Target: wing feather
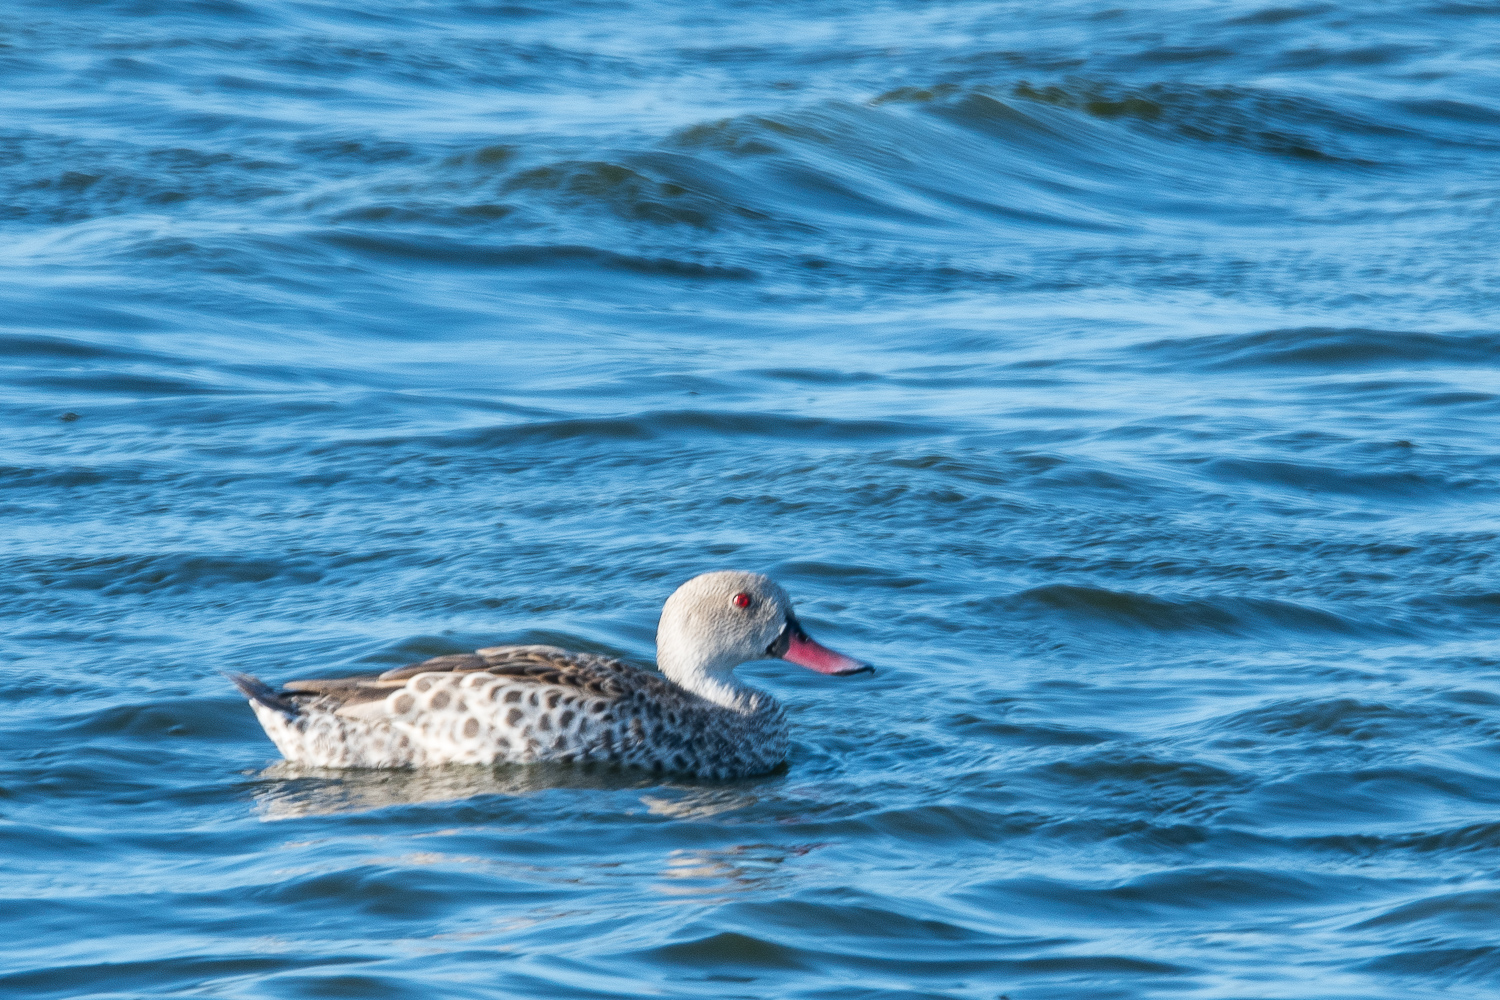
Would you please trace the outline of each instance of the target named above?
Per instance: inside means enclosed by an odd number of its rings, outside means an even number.
[[[641,670],[610,657],[588,653],[577,653],[546,645],[491,646],[469,654],[445,655],[386,671],[379,675],[287,681],[276,696],[290,707],[316,707],[346,716],[365,716],[395,691],[407,687],[412,679],[427,673],[462,674],[485,672],[525,686],[558,688],[596,703],[602,701],[626,710],[629,715],[654,719],[662,709],[684,706],[695,698],[655,673]]]

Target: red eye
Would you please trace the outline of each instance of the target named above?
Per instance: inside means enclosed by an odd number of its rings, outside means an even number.
[[[751,603],[751,597],[746,593],[741,592],[733,596],[733,602],[736,606],[743,609],[749,607]]]

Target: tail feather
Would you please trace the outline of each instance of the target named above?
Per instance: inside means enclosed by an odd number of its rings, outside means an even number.
[[[250,700],[282,713],[292,718],[299,714],[299,708],[295,703],[279,694],[271,687],[252,675],[243,673],[226,671],[225,676]]]

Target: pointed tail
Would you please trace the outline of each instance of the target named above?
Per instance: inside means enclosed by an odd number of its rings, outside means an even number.
[[[293,702],[283,697],[272,688],[254,676],[242,673],[225,671],[225,676],[250,700],[282,713],[289,717],[295,717],[299,712],[298,706]]]

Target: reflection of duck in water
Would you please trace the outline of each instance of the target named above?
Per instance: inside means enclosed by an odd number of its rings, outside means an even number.
[[[464,655],[443,656],[371,677],[288,682],[280,692],[247,675],[232,675],[270,737],[289,761],[324,767],[409,767],[456,763],[599,761],[718,778],[764,773],[783,761],[788,741],[783,709],[772,696],[737,681],[732,668],[746,661],[780,657],[824,674],[846,675],[874,669],[817,644],[801,629],[785,590],[761,574],[724,571],[701,575],[685,583],[665,602],[658,630],[659,676],[600,655],[570,652],[551,646],[499,646]]]
[[[660,790],[687,798],[700,791],[730,793],[748,786],[738,783],[673,787],[653,772],[612,768],[580,768],[570,764],[543,763],[522,767],[487,767],[456,764],[407,768],[363,768],[334,770],[279,760],[255,774],[250,789],[261,819],[274,820],[364,812],[384,808],[450,802],[484,796],[519,797],[560,789],[601,793],[633,792],[642,789]],[[752,793],[720,806],[722,812],[757,801]],[[668,800],[665,793],[660,798],[642,797],[647,809],[656,812],[653,803]]]

